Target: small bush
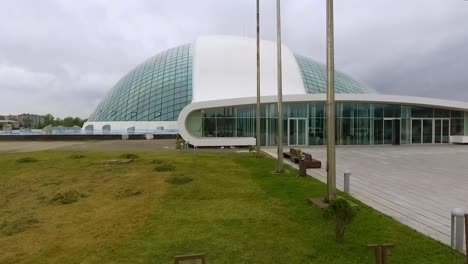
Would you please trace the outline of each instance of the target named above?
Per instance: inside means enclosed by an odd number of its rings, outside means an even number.
[[[142,194],[143,192],[142,190],[132,187],[128,188],[123,188],[118,191],[115,194],[114,192],[114,196],[116,199],[120,199],[134,196]]]
[[[125,153],[119,156],[121,157],[119,158],[124,159],[138,159],[139,157],[138,155],[130,153]]]
[[[17,163],[31,163],[39,161],[35,158],[31,157],[23,157],[16,160]]]
[[[177,185],[181,185],[189,183],[194,179],[188,176],[182,175],[172,175],[166,179],[166,183],[167,182],[171,184]]]
[[[9,222],[7,221],[3,221],[0,225],[0,232],[2,235],[9,236],[19,233],[31,228],[36,224],[39,223],[39,220],[33,217],[23,217],[16,220]]]
[[[85,157],[84,155],[76,153],[77,154],[73,154],[69,156],[69,158],[74,159],[81,159]]]
[[[353,220],[355,215],[355,210],[348,201],[341,198],[338,198],[329,205],[329,207],[324,210],[323,215],[325,219],[330,220],[335,220],[336,225],[335,229],[336,241],[343,241],[345,233],[346,226],[350,224]]]
[[[59,193],[57,194],[51,199],[49,201],[50,204],[58,205],[62,205],[74,203],[78,201],[79,201],[80,198],[83,198],[88,197],[84,194],[82,194],[74,190],[70,191],[68,191],[63,193]]]
[[[248,147],[249,153],[254,152],[252,151],[256,151],[255,150],[254,146],[250,145]]]
[[[186,142],[183,138],[179,138],[179,136],[176,140],[176,149],[181,149],[185,143]]]
[[[159,163],[154,167],[154,171],[160,172],[164,172],[173,171],[175,170],[175,166],[167,163]]]

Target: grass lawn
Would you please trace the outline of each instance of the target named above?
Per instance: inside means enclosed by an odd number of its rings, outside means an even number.
[[[176,152],[138,153],[139,158],[135,162],[127,164],[98,164],[99,161],[118,158],[122,153],[114,152],[81,152],[82,157],[73,152],[46,151],[41,152],[14,154],[0,154],[0,256],[0,263],[172,263],[175,255],[191,253],[207,253],[209,263],[373,263],[373,253],[366,246],[372,243],[395,243],[389,263],[464,263],[464,257],[448,247],[409,228],[355,201],[360,206],[357,216],[346,232],[345,243],[334,242],[334,224],[323,220],[320,209],[307,205],[306,198],[325,195],[325,185],[311,178],[299,178],[295,170],[288,168],[284,175],[274,175],[275,160],[266,157],[256,158],[252,155],[221,152],[180,153]]]

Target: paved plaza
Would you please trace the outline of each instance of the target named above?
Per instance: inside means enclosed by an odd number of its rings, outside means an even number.
[[[450,213],[453,208],[458,207],[468,209],[468,146],[458,145],[433,145],[413,146],[337,146],[337,188],[343,191],[343,175],[345,170],[351,170],[352,174],[350,187],[352,196],[379,211],[425,234],[446,244],[450,244]],[[312,154],[314,158],[321,160],[323,165],[321,169],[308,169],[308,174],[326,183],[326,146],[300,148],[304,151]],[[276,147],[263,149],[271,155],[276,157]]]

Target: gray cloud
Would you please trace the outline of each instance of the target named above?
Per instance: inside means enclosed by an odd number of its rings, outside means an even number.
[[[215,34],[225,34],[255,36],[255,0],[228,1],[210,0],[191,1],[187,0],[132,1],[90,0],[77,1],[31,0],[5,0],[0,2],[0,90],[2,97],[0,113],[20,113],[25,112],[46,113],[50,112],[58,116],[75,115],[86,117],[118,79],[140,62],[157,53],[173,46],[193,41],[198,35]],[[466,66],[468,59],[468,2],[460,0],[340,0],[335,0],[336,15],[336,67],[372,86],[383,93],[422,96],[468,101],[468,77]],[[283,1],[282,10],[284,43],[297,53],[309,56],[323,62],[325,58],[325,1],[301,0]],[[275,1],[261,0],[262,10],[262,38],[275,40]]]

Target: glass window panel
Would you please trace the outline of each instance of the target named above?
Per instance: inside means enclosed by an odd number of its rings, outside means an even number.
[[[419,107],[411,107],[411,114],[413,118],[432,118],[433,116],[433,108]]]

